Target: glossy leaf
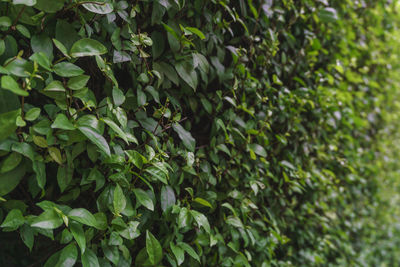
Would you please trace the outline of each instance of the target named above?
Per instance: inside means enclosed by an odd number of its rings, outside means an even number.
[[[152,265],[155,265],[161,261],[162,257],[162,248],[158,240],[154,237],[152,233],[148,231],[146,231],[146,250],[150,261]]]
[[[107,53],[107,50],[105,46],[96,40],[86,38],[79,40],[73,44],[70,53],[73,57],[81,57],[90,56],[101,55]]]

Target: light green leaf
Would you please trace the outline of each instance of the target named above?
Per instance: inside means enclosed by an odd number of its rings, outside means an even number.
[[[85,234],[83,230],[83,228],[81,224],[75,222],[71,222],[70,225],[70,229],[73,236],[77,243],[80,248],[82,254],[85,253],[86,247],[86,241]]]
[[[202,198],[197,197],[194,199],[192,200],[204,206],[206,206],[212,208],[212,205],[206,200]]]
[[[182,141],[185,147],[192,152],[194,152],[195,148],[195,140],[192,136],[190,132],[186,131],[180,124],[176,123],[172,124],[172,126],[174,130],[178,135]]]
[[[158,240],[154,237],[152,233],[150,233],[147,229],[146,234],[146,250],[149,257],[149,259],[152,265],[156,265],[157,264],[161,261],[162,257],[162,248]]]
[[[194,27],[185,27],[185,30],[187,30],[196,35],[202,40],[205,39],[205,35],[198,29]]]
[[[71,130],[75,130],[75,128],[73,124],[69,121],[65,114],[61,113],[59,113],[56,118],[54,122],[51,126],[51,128],[56,129]]]
[[[117,184],[114,190],[113,203],[114,209],[114,213],[118,215],[125,209],[126,205],[126,199],[124,194],[119,184]]]
[[[63,163],[62,154],[61,156],[61,151],[56,147],[49,147],[48,150],[49,154],[53,160],[57,162],[58,164],[62,165]]]
[[[173,253],[176,258],[178,265],[178,266],[182,264],[184,261],[184,250],[177,246],[175,246],[173,242],[170,242],[170,247]]]
[[[2,76],[1,81],[1,87],[14,93],[21,96],[29,96],[29,93],[26,91],[22,90],[17,82],[10,76]]]
[[[17,209],[12,209],[7,215],[5,219],[1,225],[0,226],[4,228],[4,227],[15,228],[15,229],[19,227],[25,223],[25,218],[24,218],[22,213],[21,210]]]
[[[31,6],[35,5],[37,1],[35,0],[13,0],[13,4],[15,5],[22,4],[27,6]]]
[[[104,137],[97,133],[93,128],[86,126],[81,126],[77,128],[93,143],[102,151],[108,156],[111,156],[111,154],[109,146],[107,142],[104,138]]]
[[[62,77],[72,77],[81,75],[85,72],[81,68],[69,62],[60,62],[53,67],[56,74]]]
[[[267,153],[265,149],[261,145],[257,144],[250,144],[249,147],[252,151],[255,151],[253,152],[261,157],[267,157]]]
[[[63,223],[62,217],[61,219],[59,215],[54,209],[50,209],[45,211],[37,217],[32,220],[31,226],[34,227],[45,229],[54,229],[60,227]]]
[[[199,227],[203,227],[207,233],[210,233],[211,230],[210,227],[207,217],[203,214],[194,210],[190,210],[190,212],[193,217],[197,223]]]
[[[147,193],[143,190],[139,188],[134,188],[133,191],[137,199],[137,201],[148,209],[152,211],[154,211],[154,205],[152,200]]]
[[[32,108],[26,112],[24,119],[28,121],[33,121],[37,119],[39,117],[41,110],[42,109],[38,108],[34,107],[35,108]]]
[[[70,52],[73,57],[77,57],[92,56],[101,55],[107,53],[107,48],[97,40],[86,38],[79,40],[73,44],[73,45]]]

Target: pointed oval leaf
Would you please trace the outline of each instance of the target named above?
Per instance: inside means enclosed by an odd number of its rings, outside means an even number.
[[[139,203],[146,207],[148,209],[152,211],[154,211],[154,205],[152,200],[148,194],[143,190],[139,188],[137,188],[133,190],[133,191]]]
[[[93,128],[86,126],[80,126],[78,129],[93,143],[102,151],[108,156],[111,156],[111,154],[109,146],[107,142],[104,138],[104,137],[97,133]]]
[[[149,259],[152,265],[155,265],[161,261],[162,257],[162,248],[158,240],[154,237],[152,233],[150,233],[147,229],[146,234],[146,250],[149,257]]]
[[[107,53],[107,48],[97,40],[86,38],[79,40],[73,44],[73,45],[70,52],[73,57],[79,57],[92,56],[101,55]]]

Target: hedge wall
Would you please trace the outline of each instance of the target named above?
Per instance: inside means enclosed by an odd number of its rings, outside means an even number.
[[[395,266],[400,260],[397,162],[399,107],[399,18],[396,1],[384,0],[274,0],[94,0],[1,0],[0,5],[0,208],[0,266],[280,266]]]

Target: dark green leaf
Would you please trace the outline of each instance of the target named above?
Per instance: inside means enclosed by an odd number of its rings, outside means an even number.
[[[111,155],[110,149],[107,142],[104,138],[104,137],[97,133],[93,128],[85,126],[81,126],[77,128],[93,143],[102,151],[108,156],[112,156]]]
[[[192,136],[190,132],[186,131],[180,124],[176,123],[175,122],[172,126],[172,127],[182,141],[185,147],[189,150],[193,152],[194,152],[195,148],[195,144],[196,144],[195,140]]]

